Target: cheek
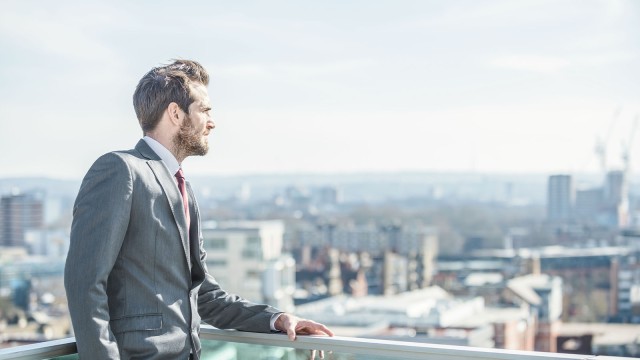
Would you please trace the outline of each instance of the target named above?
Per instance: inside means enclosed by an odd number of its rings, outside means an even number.
[[[200,128],[204,130],[206,130],[207,124],[207,118],[208,117],[204,116],[200,118]]]
[[[196,116],[192,118],[191,125],[191,130],[194,132],[200,132],[200,130],[204,128],[202,116]]]

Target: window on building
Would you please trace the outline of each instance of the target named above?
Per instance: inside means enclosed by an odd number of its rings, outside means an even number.
[[[242,254],[243,258],[250,259],[260,259],[262,256],[262,248],[261,246],[262,242],[260,237],[248,237],[246,240],[244,250],[243,248]]]
[[[209,266],[216,266],[223,267],[228,265],[226,264],[228,264],[226,259],[209,259],[208,258],[207,263]]]
[[[248,270],[246,273],[246,279],[259,280],[260,278],[260,272],[256,270]]]
[[[242,252],[242,257],[246,259],[259,259],[262,257],[262,253],[260,248],[245,248]]]
[[[205,248],[208,249],[227,249],[227,239],[223,238],[212,238],[210,239],[205,239]]]

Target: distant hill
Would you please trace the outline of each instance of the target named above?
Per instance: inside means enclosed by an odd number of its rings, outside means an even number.
[[[345,201],[371,201],[376,202],[394,199],[403,199],[415,197],[428,198],[441,198],[474,199],[480,201],[503,201],[509,198],[525,199],[527,202],[542,203],[546,202],[546,187],[547,175],[538,174],[526,175],[491,174],[487,175],[464,173],[364,173],[342,174],[282,174],[219,176],[192,176],[191,181],[196,190],[214,198],[223,198],[231,196],[240,189],[243,184],[247,184],[251,190],[252,198],[268,198],[282,193],[287,186],[297,186],[305,188],[325,186],[334,186],[340,189]]]
[[[534,204],[544,204],[546,200],[546,190],[547,174],[501,174],[402,172],[400,173],[328,173],[312,174],[308,173],[268,174],[253,174],[228,176],[216,175],[192,175],[190,180],[199,197],[214,199],[224,199],[234,196],[242,186],[249,187],[252,200],[270,198],[277,194],[282,194],[287,187],[296,186],[307,189],[324,186],[336,186],[342,193],[343,199],[348,202],[355,201],[377,202],[396,199],[419,198],[426,198],[480,201],[521,201]],[[0,178],[0,195],[8,194],[16,190],[23,192],[44,191],[48,197],[75,199],[81,180],[65,180],[42,177],[22,177],[20,178]],[[598,186],[601,182],[599,175],[576,175],[578,185]]]

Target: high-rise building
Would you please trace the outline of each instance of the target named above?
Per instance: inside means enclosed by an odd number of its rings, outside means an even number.
[[[572,177],[571,175],[553,175],[549,177],[548,184],[547,216],[550,221],[565,221],[571,219],[575,202],[575,190]]]
[[[341,194],[340,190],[336,187],[330,186],[324,186],[317,190],[317,201],[319,205],[328,206],[335,206],[341,202]]]
[[[618,170],[608,171],[606,178],[604,193],[605,197],[605,203],[612,205],[616,205],[628,201],[628,195],[627,182],[626,177],[623,171]]]
[[[596,188],[576,190],[573,179],[571,175],[554,175],[549,177],[548,186],[547,218],[551,222],[556,224],[576,221],[583,224],[594,225],[610,229],[620,229],[628,226],[630,222],[629,207],[629,195],[627,174],[622,170],[613,170],[607,172],[604,185]]]
[[[25,246],[25,234],[27,230],[36,229],[41,229],[44,224],[44,203],[42,197],[38,194],[13,194],[0,197],[0,246],[13,246],[20,247]]]
[[[603,189],[599,187],[598,188],[594,188],[579,190],[576,193],[576,202],[574,211],[576,218],[586,222],[596,223],[599,215],[601,213],[603,206]]]
[[[604,191],[604,204],[606,224],[612,227],[625,227],[628,223],[629,202],[628,189],[628,184],[627,177],[624,171],[618,170],[610,171],[607,174]]]

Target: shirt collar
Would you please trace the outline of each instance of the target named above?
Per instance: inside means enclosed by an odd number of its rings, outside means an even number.
[[[174,155],[165,147],[160,143],[154,139],[148,136],[144,136],[143,139],[156,154],[160,157],[164,164],[172,175],[175,175],[180,168],[180,165]]]

